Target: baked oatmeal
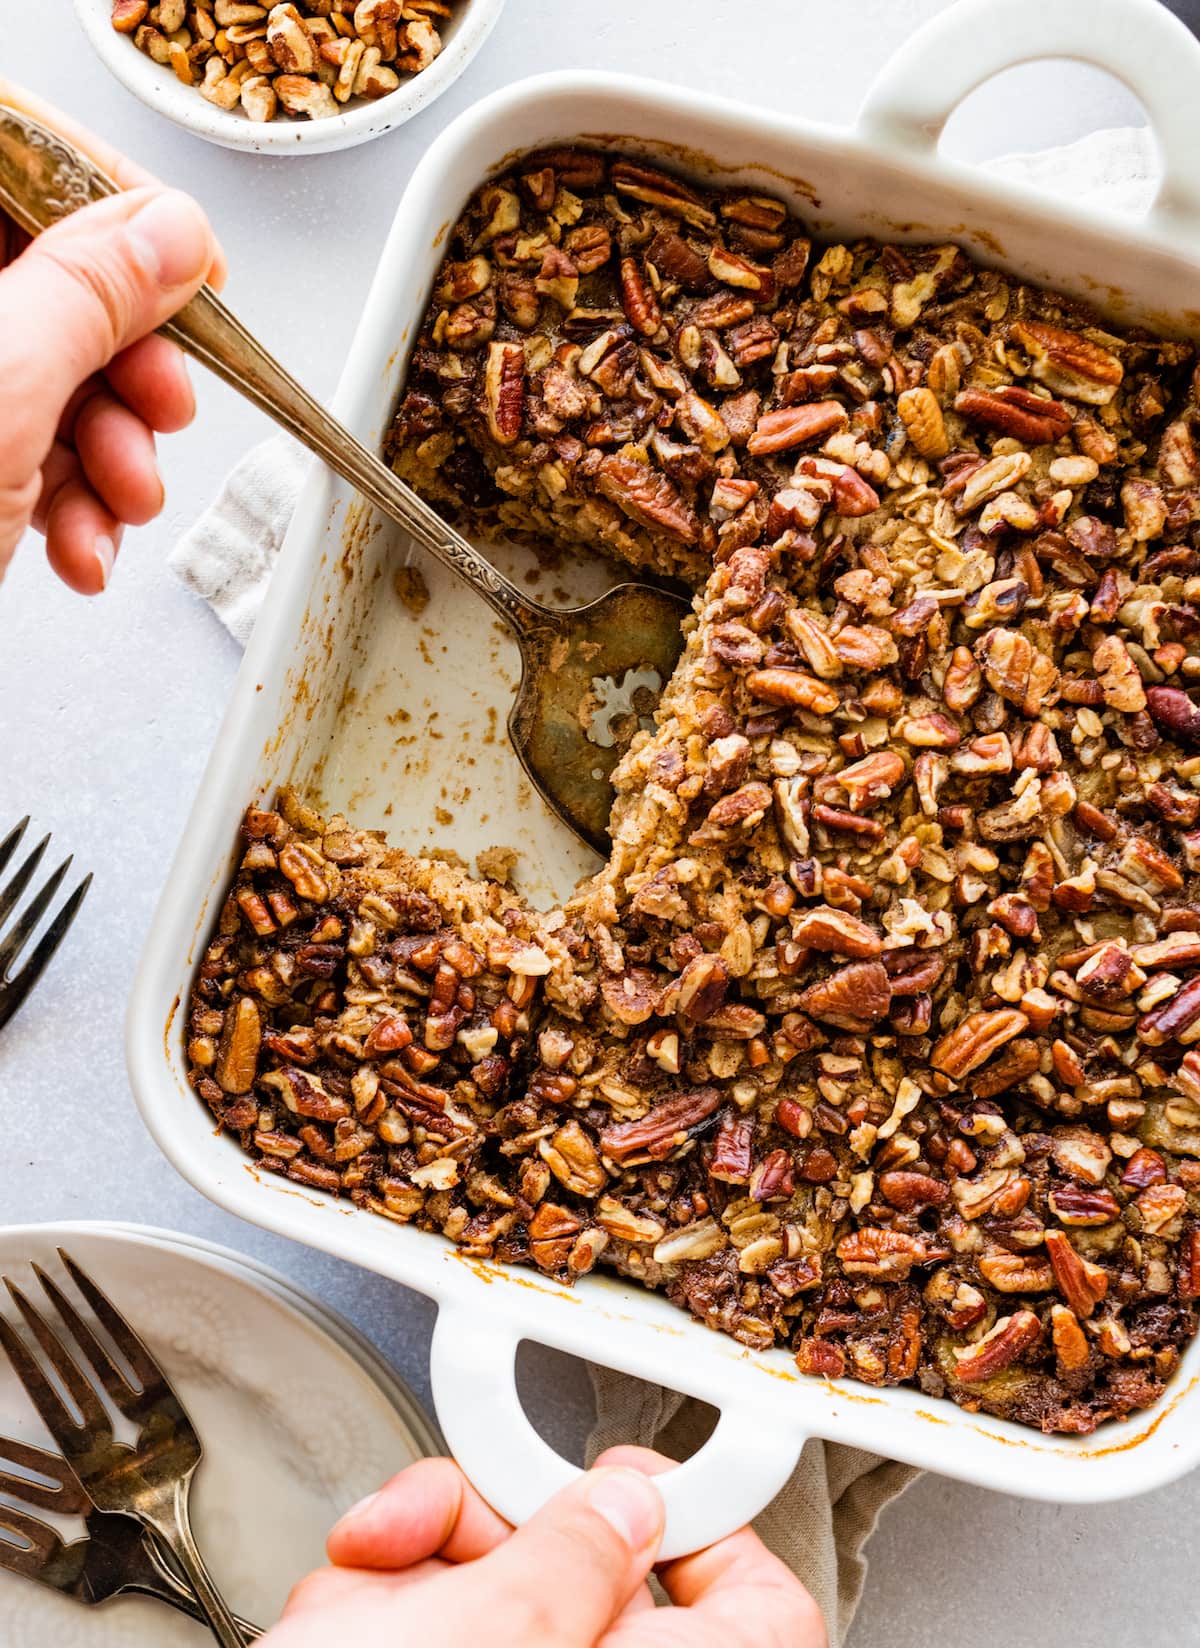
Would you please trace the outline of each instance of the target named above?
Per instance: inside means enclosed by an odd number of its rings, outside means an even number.
[[[803,1372],[919,1388],[1044,1430],[1081,1433],[1156,1401],[1195,1330],[1200,1264],[1200,570],[1195,352],[1181,342],[1110,329],[1075,303],[974,264],[955,246],[813,245],[781,201],[695,187],[624,157],[568,149],[534,156],[478,192],[452,235],[388,449],[398,470],[470,532],[592,552],[689,582],[697,592],[684,655],[655,716],[617,768],[610,862],[557,911],[535,912],[507,888],[406,853],[284,794],[277,811],[247,814],[244,858],[191,1001],[189,1056],[197,1091],[265,1168],[447,1236],[475,1254],[569,1279],[601,1264],[637,1279],[750,1347],[788,1346]]]

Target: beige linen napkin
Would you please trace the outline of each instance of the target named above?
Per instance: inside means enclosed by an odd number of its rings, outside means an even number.
[[[882,1511],[918,1474],[912,1469],[845,1445],[809,1441],[787,1486],[754,1522],[759,1533],[811,1590],[827,1623],[832,1648],[840,1648],[862,1593],[867,1571],[864,1547]],[[250,452],[230,475],[219,498],[175,547],[170,564],[185,583],[210,604],[222,623],[244,645],[264,594],[269,574],[289,523],[308,459],[290,440],[278,436]],[[1148,205],[1157,168],[1153,141],[1145,128],[1100,131],[1073,144],[1035,154],[1006,156],[989,164],[993,173],[1087,202],[1137,213]],[[675,1458],[686,1458],[708,1436],[710,1414],[702,1405],[674,1393],[592,1365],[597,1417],[586,1448],[589,1462],[605,1448],[621,1442],[653,1446]]]

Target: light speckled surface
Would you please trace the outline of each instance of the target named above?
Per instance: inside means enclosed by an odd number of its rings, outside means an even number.
[[[237,666],[236,648],[164,568],[165,552],[239,456],[265,432],[265,423],[227,390],[204,380],[196,425],[162,452],[169,504],[161,522],[129,538],[110,593],[92,605],[69,595],[47,575],[37,543],[28,542],[0,595],[0,824],[27,811],[98,876],[82,920],[36,997],[0,1040],[0,1218],[5,1222],[93,1217],[138,1220],[194,1232],[255,1254],[303,1281],[359,1323],[422,1393],[432,1308],[418,1296],[242,1225],[208,1205],[169,1170],[143,1132],[125,1083],[120,1026],[135,958]],[[524,74],[583,65],[647,73],[830,121],[848,121],[875,68],[943,0],[858,0],[837,7],[806,0],[757,0],[755,24],[783,48],[764,52],[752,45],[742,0],[512,0],[485,51],[438,105],[397,133],[357,152],[300,160],[259,159],[218,150],[158,121],[117,86],[91,56],[65,0],[2,0],[2,72],[43,92],[206,202],[231,255],[230,303],[317,393],[331,392],[395,204],[416,157],[447,120],[484,94]],[[849,1647],[924,1648],[933,1636],[954,1646],[978,1639],[1057,1648],[1068,1620],[1073,1640],[1132,1645],[1147,1634],[1182,1645],[1200,1642],[1186,1558],[1190,1520],[1200,1511],[1200,1484],[1186,1482],[1133,1505],[1082,1511],[1030,1505],[927,1477],[888,1513],[874,1542],[871,1584]],[[1094,127],[1136,120],[1137,109],[1116,85],[1079,66],[1052,64],[999,77],[956,116],[946,141],[967,158],[1067,141]],[[526,1381],[541,1428],[565,1450],[576,1452],[591,1403],[581,1368],[561,1356],[536,1351],[526,1358]],[[1131,1581],[1154,1556],[1153,1623],[1146,1616],[1147,1587]]]

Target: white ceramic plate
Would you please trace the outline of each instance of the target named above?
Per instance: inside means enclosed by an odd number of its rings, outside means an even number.
[[[98,1225],[14,1227],[0,1232],[0,1270],[40,1294],[27,1264],[31,1258],[54,1270],[58,1245],[65,1246],[120,1306],[160,1360],[196,1423],[207,1448],[192,1493],[193,1528],[217,1580],[235,1610],[265,1625],[276,1618],[293,1583],[324,1561],[324,1536],[339,1514],[428,1449],[429,1437],[415,1435],[410,1415],[396,1412],[395,1393],[362,1366],[343,1323],[334,1336],[285,1281],[222,1250],[210,1251],[188,1239]],[[128,1597],[91,1610],[26,1581],[0,1573],[0,1632],[5,1648],[199,1648],[212,1641],[206,1630],[156,1601]],[[44,1446],[52,1445],[11,1372],[0,1368],[0,1432]],[[64,1519],[63,1535],[78,1538],[82,1527]]]
[[[390,1398],[409,1434],[414,1458],[447,1455],[450,1450],[437,1425],[418,1398],[373,1343],[349,1321],[292,1280],[255,1259],[194,1235],[124,1222],[99,1221],[82,1223],[78,1228],[113,1231],[202,1254],[213,1263],[253,1277],[256,1282],[311,1318],[320,1331],[330,1336],[350,1354]]]
[[[443,51],[425,71],[402,81],[397,91],[375,101],[357,99],[341,114],[318,120],[287,117],[264,123],[252,122],[240,107],[225,112],[202,97],[197,87],[182,85],[169,67],[158,64],[134,45],[132,38],[111,28],[112,0],[74,0],[78,21],[97,54],[114,76],[148,107],[204,139],[227,148],[288,155],[327,152],[356,146],[402,125],[435,100],[462,74],[492,31],[505,0],[455,0],[454,13],[442,29]]]

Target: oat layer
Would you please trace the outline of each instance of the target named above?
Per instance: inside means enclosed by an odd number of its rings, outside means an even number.
[[[399,470],[471,530],[591,549],[691,582],[699,593],[686,651],[657,715],[618,768],[611,862],[559,912],[535,913],[505,890],[407,855],[285,797],[280,812],[248,815],[246,856],[195,989],[189,1052],[198,1091],[265,1167],[450,1236],[473,1252],[568,1277],[612,1264],[751,1346],[788,1345],[804,1372],[907,1384],[1049,1430],[1080,1432],[1155,1401],[1196,1327],[1200,1238],[1200,706],[1198,501],[1192,352],[1180,343],[1108,331],[1076,306],[973,265],[956,247],[810,246],[802,226],[769,198],[704,192],[626,159],[568,151],[539,156],[479,192],[454,233],[389,447]]]

